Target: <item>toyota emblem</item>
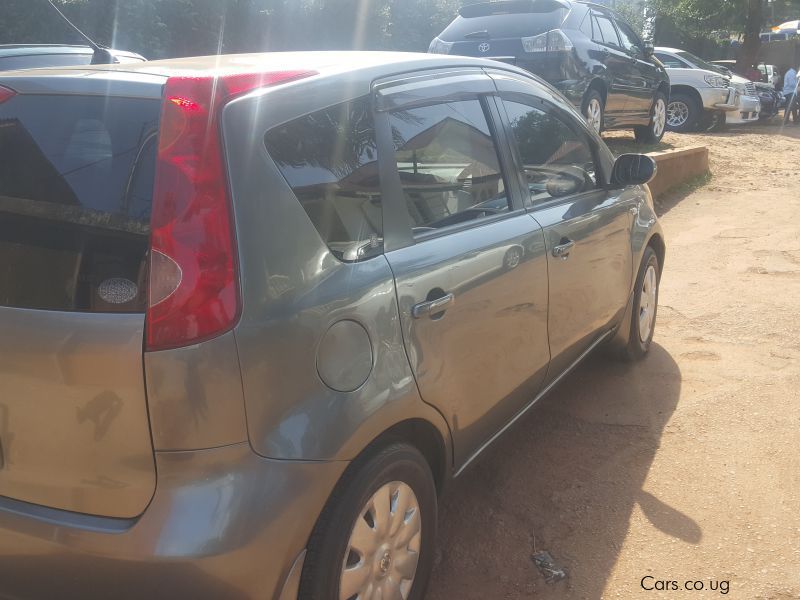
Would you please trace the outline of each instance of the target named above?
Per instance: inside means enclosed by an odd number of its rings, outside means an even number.
[[[489,43],[485,42],[484,42],[480,44],[479,43],[478,49],[481,53],[485,53],[489,51],[491,47]]]

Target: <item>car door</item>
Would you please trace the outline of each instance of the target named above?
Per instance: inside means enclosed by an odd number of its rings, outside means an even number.
[[[603,189],[598,140],[590,135],[578,115],[532,93],[532,84],[510,77],[496,77],[515,161],[528,187],[527,203],[531,216],[544,228],[549,270],[549,307],[548,324],[551,364],[547,379],[552,382],[613,328],[627,305],[632,275],[631,229],[639,201],[634,194]]]
[[[602,61],[606,68],[606,77],[609,85],[608,96],[606,103],[606,115],[609,126],[613,126],[613,120],[626,120],[628,114],[635,105],[633,75],[633,69],[630,56],[623,49],[615,26],[610,16],[593,9],[592,15],[593,39],[599,46]]]
[[[631,72],[629,81],[631,85],[630,95],[631,101],[629,107],[635,117],[648,119],[660,78],[660,73],[655,64],[645,56],[644,45],[641,40],[627,24],[620,20],[616,20],[617,29],[623,48],[629,55]]]
[[[493,83],[487,75],[477,71],[448,76],[440,73],[433,79],[385,82],[378,86],[375,122],[379,137],[382,185],[384,189],[385,256],[394,274],[405,346],[422,398],[442,412],[452,429],[456,467],[462,466],[535,397],[542,385],[549,362],[547,331],[547,264],[543,229],[524,211],[516,178],[508,178],[506,168],[511,164],[508,147],[493,126],[497,118]]]

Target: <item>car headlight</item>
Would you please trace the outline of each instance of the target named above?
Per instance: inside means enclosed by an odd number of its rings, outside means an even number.
[[[437,37],[436,36],[430,44],[428,52],[436,54],[449,54],[454,44],[453,42],[445,42]]]
[[[709,86],[715,88],[726,88],[729,84],[728,80],[723,77],[716,75],[705,75],[704,79]]]

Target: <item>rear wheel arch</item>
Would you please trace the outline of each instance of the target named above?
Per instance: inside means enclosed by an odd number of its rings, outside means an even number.
[[[588,96],[589,92],[593,90],[597,91],[600,94],[604,104],[608,103],[607,102],[608,90],[608,85],[602,78],[596,77],[591,81],[584,94],[584,104]]]
[[[668,102],[671,94],[671,87],[669,82],[662,81],[659,85],[656,91],[664,94]]]

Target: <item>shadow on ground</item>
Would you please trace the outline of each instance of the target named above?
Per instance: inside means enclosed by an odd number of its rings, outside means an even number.
[[[600,599],[628,531],[631,514],[637,508],[657,528],[671,537],[698,544],[703,533],[690,515],[684,515],[642,489],[665,428],[677,404],[681,387],[681,374],[675,360],[656,343],[647,359],[637,364],[619,364],[599,354],[591,358],[537,406],[451,486],[441,503],[439,545],[436,567],[427,598],[431,600],[505,598],[573,598]],[[547,585],[530,558],[537,550],[547,550],[567,572],[567,580]]]

